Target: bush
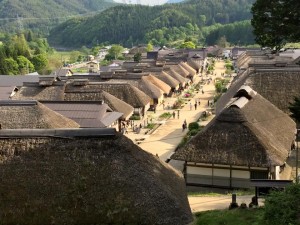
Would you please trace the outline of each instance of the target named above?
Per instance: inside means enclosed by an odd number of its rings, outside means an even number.
[[[171,113],[167,112],[162,114],[158,117],[161,118],[169,118],[173,115]]]
[[[282,192],[278,191],[274,191],[270,193],[265,200],[265,212],[264,216],[266,221],[271,225],[294,224],[299,224],[300,216],[299,218],[300,208],[300,203],[299,205],[300,197],[300,184],[293,184],[289,186]]]
[[[146,127],[146,128],[151,129],[153,129],[155,127],[155,123],[148,123]]]
[[[199,131],[199,129],[193,129],[189,131],[188,134],[190,136],[195,136]]]
[[[128,119],[133,120],[140,120],[141,119],[139,115],[133,115]]]
[[[189,131],[194,130],[199,130],[200,127],[198,123],[196,122],[191,122],[193,123],[189,123],[188,127]]]

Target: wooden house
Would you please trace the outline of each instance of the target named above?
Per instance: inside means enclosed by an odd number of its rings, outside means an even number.
[[[287,115],[259,94],[247,86],[243,86],[235,95],[228,105],[202,130],[188,142],[186,146],[175,152],[172,159],[185,161],[185,167],[184,172],[187,184],[205,186],[214,186],[230,188],[248,188],[250,183],[250,179],[282,179],[281,176],[282,169],[294,146],[296,126],[293,120]]]

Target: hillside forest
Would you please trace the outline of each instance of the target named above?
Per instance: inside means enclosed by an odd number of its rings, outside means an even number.
[[[49,43],[55,46],[61,46],[78,47],[83,45],[87,46],[91,46],[98,43],[116,43],[121,44],[127,47],[141,43],[147,43],[150,41],[155,45],[176,45],[178,39],[183,40],[187,38],[191,39],[198,45],[203,45],[215,43],[224,35],[230,44],[254,44],[254,39],[252,33],[252,28],[250,22],[251,16],[250,9],[254,0],[191,0],[182,3],[174,4],[167,4],[160,6],[122,5],[110,8],[94,16],[88,17],[78,17],[67,21],[61,24],[50,31],[49,39]]]

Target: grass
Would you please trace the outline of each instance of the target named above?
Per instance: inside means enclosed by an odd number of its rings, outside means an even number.
[[[196,220],[196,225],[261,225],[265,224],[263,217],[264,215],[264,209],[265,208],[261,207],[260,208],[252,209],[245,209],[223,210],[215,210],[211,211],[199,212],[195,214]]]
[[[215,197],[227,195],[232,195],[230,194],[234,193],[238,196],[251,195],[255,195],[255,191],[254,189],[251,189],[247,190],[235,190],[227,191],[224,193],[219,193],[207,191],[197,192],[188,192],[188,196],[199,197]]]
[[[171,117],[173,115],[171,113],[167,112],[162,114],[158,117],[161,118],[166,119]]]

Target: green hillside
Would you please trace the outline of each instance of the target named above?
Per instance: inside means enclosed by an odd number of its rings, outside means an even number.
[[[71,19],[55,28],[50,33],[49,40],[51,44],[67,46],[80,46],[84,45],[89,46],[95,43],[101,43],[105,42],[125,44],[141,42],[145,41],[145,35],[151,31],[164,28],[169,29],[175,27],[179,28],[184,27],[189,23],[195,25],[200,28],[213,25],[218,23],[225,24],[251,19],[250,8],[255,0],[191,0],[182,3],[157,6],[152,7],[148,6],[133,5],[117,6],[106,10],[92,17],[80,18]]]
[[[0,30],[3,32],[16,32],[21,26],[25,29],[30,29],[35,32],[42,33],[47,33],[52,27],[73,17],[81,14],[85,16],[88,15],[93,15],[93,12],[101,11],[113,6],[118,5],[111,0],[40,0],[0,0]],[[20,17],[19,21],[18,22],[17,17]]]

